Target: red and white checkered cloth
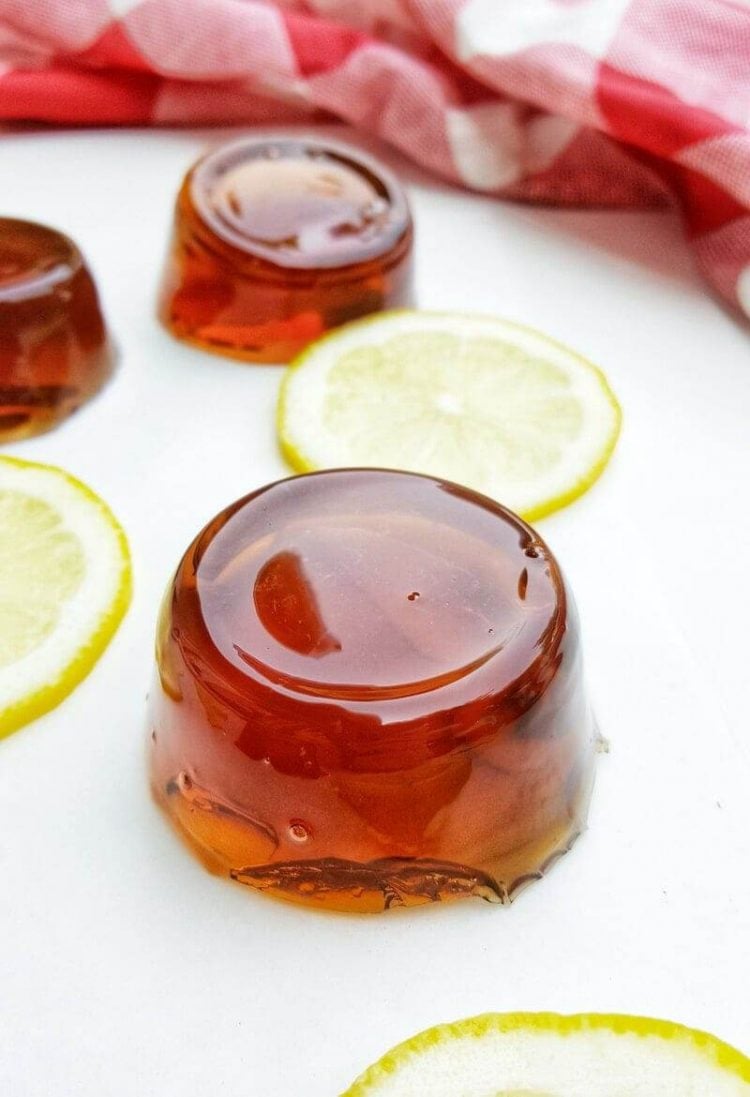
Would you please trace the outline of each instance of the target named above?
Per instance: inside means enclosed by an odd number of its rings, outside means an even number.
[[[726,302],[750,317],[750,0],[0,0],[0,119],[86,124],[150,124],[298,121],[334,116],[380,136],[426,167],[459,184],[510,198],[575,205],[645,206],[676,198],[701,268]]]

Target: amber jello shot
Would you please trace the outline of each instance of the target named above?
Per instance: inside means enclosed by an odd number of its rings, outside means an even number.
[[[340,911],[375,911],[473,895],[498,903],[511,900],[523,884],[542,875],[583,829],[593,775],[595,736],[582,684],[578,624],[559,567],[546,545],[525,522],[486,497],[429,477],[379,470],[336,470],[283,480],[257,491],[227,508],[200,533],[181,562],[161,610],[157,644],[158,674],[151,700],[151,779],[157,800],[207,868],[276,897]]]
[[[113,369],[113,355],[102,317],[96,287],[77,246],[68,237],[50,227],[22,220],[0,218],[0,442],[13,440],[46,431],[71,414],[103,385]]]
[[[257,362],[285,362],[328,329],[373,311],[412,303],[411,284],[412,223],[405,194],[392,172],[369,156],[343,144],[315,139],[254,137],[223,146],[206,156],[189,171],[178,194],[173,235],[159,303],[160,318],[174,335],[209,350]]]

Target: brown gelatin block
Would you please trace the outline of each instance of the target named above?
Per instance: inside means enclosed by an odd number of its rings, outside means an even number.
[[[267,137],[245,139],[219,148],[197,163],[187,174],[177,198],[174,230],[160,298],[159,315],[172,334],[212,351],[256,362],[284,362],[332,327],[374,311],[411,304],[412,223],[404,192],[390,171],[362,152],[334,142]]]
[[[73,412],[98,391],[113,371],[113,355],[101,314],[96,288],[76,245],[66,236],[46,226],[15,219],[0,218],[0,441],[15,440],[46,431]]]
[[[595,733],[583,688],[577,617],[557,564],[544,542],[520,519],[491,500],[452,484],[413,474],[375,470],[336,470],[283,480],[255,492],[226,509],[203,530],[185,554],[162,607],[157,640],[158,675],[151,702],[151,780],[157,800],[207,868],[271,895],[307,905],[346,911],[375,911],[473,895],[503,903],[565,852],[585,825],[595,760]]]

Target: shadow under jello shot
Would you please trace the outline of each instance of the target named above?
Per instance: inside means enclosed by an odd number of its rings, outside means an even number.
[[[567,850],[585,825],[597,739],[583,687],[577,618],[558,565],[535,531],[492,500],[446,482],[407,473],[359,469],[322,472],[274,483],[229,506],[200,533],[183,557],[163,604],[157,638],[158,677],[152,694],[149,731],[152,787],[160,805],[208,868],[275,897],[333,910],[371,912],[473,895],[505,903]]]

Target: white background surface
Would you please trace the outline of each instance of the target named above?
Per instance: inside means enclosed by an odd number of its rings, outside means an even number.
[[[6,135],[0,143],[2,213],[41,220],[71,233],[90,260],[121,355],[119,373],[102,395],[46,437],[6,447],[8,453],[63,465],[105,496],[129,533],[135,568],[134,603],[116,638],[88,680],[58,709],[0,744],[0,1094],[4,1097],[256,1097],[333,1097],[388,1046],[430,1024],[492,1009],[609,1010],[659,1015],[709,1029],[750,1053],[750,755],[748,737],[750,338],[706,295],[672,214],[566,212],[510,206],[445,188],[392,158],[410,184],[417,224],[417,290],[422,306],[490,311],[542,328],[603,366],[624,408],[624,431],[611,468],[585,499],[537,525],[567,570],[581,612],[591,694],[612,753],[601,757],[589,831],[549,876],[505,909],[474,902],[370,918],[327,915],[275,903],[206,874],[179,843],[149,800],[142,750],[155,613],[165,583],[191,538],[221,507],[286,470],[274,447],[273,414],[281,371],[217,359],[173,342],[154,320],[154,298],[176,188],[185,169],[217,134],[99,132]]]

